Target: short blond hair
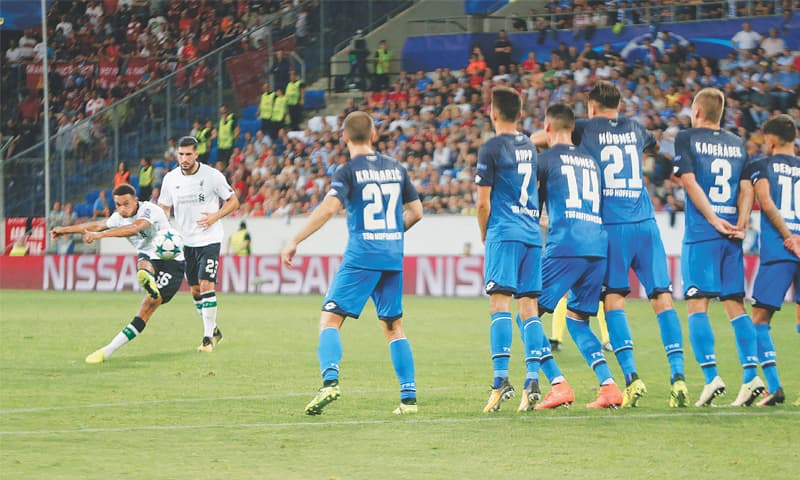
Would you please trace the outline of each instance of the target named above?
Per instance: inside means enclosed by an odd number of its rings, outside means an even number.
[[[697,105],[702,111],[702,119],[711,122],[719,123],[721,120],[725,104],[725,97],[722,91],[716,88],[709,87],[701,90],[695,96],[693,104]]]

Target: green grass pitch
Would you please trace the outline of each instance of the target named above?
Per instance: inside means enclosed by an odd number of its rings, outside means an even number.
[[[480,413],[488,397],[491,372],[488,342],[488,299],[405,298],[406,331],[415,352],[420,414],[399,419],[390,413],[398,402],[398,390],[386,345],[370,305],[359,320],[348,319],[343,330],[342,397],[318,417],[306,417],[302,410],[320,384],[315,347],[321,298],[219,294],[219,320],[226,339],[213,354],[196,353],[202,330],[189,296],[183,292],[157,313],[144,333],[103,365],[84,365],[84,357],[110,340],[133,316],[142,295],[128,292],[111,294],[1,291],[0,306],[0,477],[7,479],[336,479],[619,478],[675,479],[796,478],[800,469],[800,408],[791,405],[800,393],[800,337],[795,331],[793,306],[788,305],[774,318],[773,331],[788,405],[771,409],[691,408],[678,411],[668,409],[668,369],[653,313],[645,301],[628,302],[639,373],[650,390],[638,409],[594,412],[584,407],[596,394],[596,380],[569,339],[556,357],[577,395],[572,409],[516,414],[517,396],[492,415]],[[718,303],[711,312],[721,373],[730,390],[720,403],[732,401],[742,379],[731,329]],[[687,381],[694,400],[702,387],[702,375],[687,344]],[[520,391],[524,372],[519,339],[515,334],[511,381]],[[685,304],[677,304],[687,342]],[[614,359],[608,358],[618,382],[622,377]]]

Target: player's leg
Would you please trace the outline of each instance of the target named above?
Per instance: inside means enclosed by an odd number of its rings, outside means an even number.
[[[541,341],[542,354],[541,363],[541,369],[547,378],[551,385],[551,389],[540,402],[533,408],[536,410],[556,408],[562,406],[568,406],[574,402],[574,393],[557,364],[553,356],[550,346],[550,342],[547,336],[543,333]]]
[[[636,241],[634,226],[626,225],[607,225],[609,242],[606,273],[604,283],[604,293],[603,297],[607,327],[611,344],[618,362],[623,372],[627,386],[638,379],[634,358],[632,337],[625,309],[625,297],[630,291],[628,273],[630,269],[633,255],[631,244]]]
[[[773,340],[770,333],[772,316],[781,306],[786,292],[793,281],[798,285],[797,279],[800,274],[800,269],[795,262],[780,262],[771,264],[760,264],[754,284],[753,294],[754,302],[752,312],[752,320],[755,327],[759,359],[767,384],[769,395],[758,404],[762,406],[772,406],[785,402],[785,395],[779,378],[777,366],[777,357]]]
[[[196,313],[202,322],[202,307],[203,303],[200,294],[199,280],[198,276],[199,264],[199,260],[198,256],[202,249],[188,246],[184,246],[184,255],[186,264],[185,275],[189,287]]]
[[[202,247],[202,251],[198,257],[197,272],[199,282],[198,289],[192,288],[193,295],[198,291],[200,302],[201,314],[203,322],[203,340],[197,351],[208,353],[212,352],[217,344],[222,340],[222,334],[217,325],[217,299],[215,289],[219,261],[220,243],[216,243]]]
[[[609,352],[613,351],[611,344],[607,325],[605,315],[605,311],[604,302],[601,300],[599,304],[597,316],[598,325],[600,332],[600,338],[603,345],[604,350]]]
[[[564,332],[566,329],[566,322],[567,304],[566,295],[560,299],[553,312],[551,323],[551,334],[550,338],[551,348],[554,351],[560,351],[564,340]]]
[[[524,386],[524,393],[518,411],[527,411],[533,408],[541,398],[539,386],[539,372],[542,354],[541,341],[544,332],[540,317],[537,298],[540,294],[542,289],[542,270],[541,247],[526,247],[518,272],[518,287],[516,296],[518,300],[525,351],[526,375]]]
[[[184,270],[184,262],[170,261],[146,260],[140,259],[138,268],[150,271],[159,281],[161,293],[156,299],[148,295],[144,298],[137,314],[129,324],[112,339],[110,343],[86,357],[85,362],[91,364],[100,363],[110,358],[115,351],[141,334],[152,315],[159,306],[170,301],[179,288],[183,278]]]
[[[718,246],[715,242],[699,242],[701,243],[684,244],[681,259],[681,270],[684,293],[687,303],[689,338],[695,358],[702,370],[704,377],[704,387],[694,406],[709,406],[715,398],[725,392],[725,385],[718,373],[715,351],[715,338],[708,315],[709,299],[719,296],[720,288],[720,273],[721,257]]]
[[[155,271],[154,270],[146,255],[140,254],[138,258],[137,267],[137,280],[139,284],[151,298],[159,298],[160,293],[156,279]]]
[[[517,288],[517,272],[524,253],[524,245],[519,242],[488,242],[485,248],[485,262],[484,266],[485,290],[490,297],[490,348],[493,367],[493,374],[492,392],[483,413],[488,413],[498,410],[502,401],[514,396],[514,390],[509,381],[509,363],[513,332],[512,319],[510,310],[512,297]]]
[[[682,332],[679,317],[673,306],[671,280],[668,272],[666,256],[660,233],[655,222],[642,222],[641,231],[642,238],[648,238],[648,242],[640,242],[634,265],[634,270],[645,288],[652,307],[656,314],[662,341],[670,368],[670,383],[684,382],[676,386],[682,393],[685,389],[685,375]],[[686,406],[685,394],[684,397],[680,406]]]
[[[340,397],[339,378],[339,367],[342,355],[342,346],[340,332],[341,327],[346,317],[358,318],[365,304],[380,278],[381,272],[357,269],[343,264],[337,272],[322,305],[322,312],[319,325],[319,338],[317,351],[320,370],[323,384],[317,394],[305,407],[305,413],[309,415],[316,415],[321,414],[324,407]]]
[[[402,271],[388,271],[383,273],[371,296],[375,304],[378,317],[385,337],[389,345],[390,357],[400,386],[400,405],[392,412],[396,414],[406,414],[417,413],[417,397],[415,375],[415,366],[411,346],[402,327],[402,298],[403,278]]]
[[[741,241],[729,240],[723,240],[721,244],[723,253],[721,265],[721,286],[720,299],[733,328],[740,362],[743,369],[743,382],[736,399],[732,402],[732,406],[750,406],[766,387],[757,372],[758,360],[758,347],[755,326],[743,306],[744,290],[744,265]]]

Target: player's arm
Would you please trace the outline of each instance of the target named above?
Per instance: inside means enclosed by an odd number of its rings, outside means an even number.
[[[765,178],[761,178],[756,181],[754,188],[754,194],[759,203],[762,215],[766,216],[784,240],[784,247],[791,251],[794,255],[800,257],[800,239],[793,235],[771,197],[769,181]]]
[[[704,217],[716,230],[725,235],[730,236],[737,235],[738,229],[725,220],[716,215],[705,193],[696,180],[694,173],[683,173],[680,177],[687,194],[691,201]]]
[[[485,243],[491,209],[491,196],[492,186],[481,186],[479,185],[477,189],[477,202],[476,207],[477,213],[477,217],[481,235],[481,240]]]
[[[136,220],[131,224],[103,230],[99,231],[88,231],[84,233],[83,238],[84,241],[89,244],[98,239],[112,237],[129,237],[137,234],[151,225],[147,220],[141,218]]]
[[[99,232],[107,229],[106,220],[101,220],[97,221],[89,222],[74,225],[54,227],[50,232],[52,240],[60,236],[70,234],[83,234],[87,232]]]
[[[737,221],[737,229],[739,229],[739,235],[736,237],[743,239],[745,230],[752,210],[755,196],[752,182],[748,179],[742,179],[740,182],[740,188],[737,200],[737,207],[739,214]]]
[[[404,231],[408,231],[411,227],[421,220],[423,216],[423,207],[420,200],[416,199],[403,205],[403,217]]]
[[[296,253],[296,250],[299,244],[318,230],[344,206],[341,201],[337,196],[328,194],[322,202],[311,214],[308,220],[300,229],[283,249],[281,253],[281,257],[284,264],[288,267],[292,267],[292,260]]]
[[[213,213],[203,212],[201,218],[196,222],[201,228],[206,229],[222,218],[236,210],[240,205],[238,198],[235,194],[231,194],[218,211]]]
[[[547,141],[546,134],[544,130],[538,130],[530,135],[529,139],[530,139],[531,143],[538,148],[547,148]]]

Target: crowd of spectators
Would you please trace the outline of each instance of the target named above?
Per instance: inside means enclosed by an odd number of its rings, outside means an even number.
[[[35,88],[31,88],[26,70],[29,63],[40,62],[46,53],[50,64],[49,85],[52,132],[68,128],[147,84],[172,73],[217,48],[230,42],[248,29],[254,32],[239,44],[231,45],[224,53],[228,56],[264,46],[269,28],[276,40],[300,30],[301,41],[309,35],[309,26],[318,25],[318,0],[264,0],[259,1],[225,0],[218,1],[160,0],[112,0],[84,1],[56,0],[48,11],[48,41],[46,46],[40,31],[28,30],[11,40],[5,53],[2,72],[2,130],[3,138],[15,139],[5,153],[7,158],[41,141],[43,98],[41,80]],[[210,88],[214,66],[202,62],[189,72],[176,78],[176,85],[194,94]],[[87,124],[81,135],[70,135],[70,151],[85,157],[85,145],[100,144],[96,148],[103,149],[103,132]],[[150,102],[147,94],[120,113],[123,121],[158,116],[157,106]],[[268,22],[269,27],[255,28]]]
[[[478,148],[494,134],[488,112],[491,87],[499,85],[514,86],[524,98],[524,112],[518,128],[528,134],[541,128],[546,107],[557,101],[572,104],[578,117],[586,116],[587,94],[597,80],[608,80],[622,90],[621,114],[635,118],[652,131],[660,143],[659,151],[641,160],[655,210],[675,213],[684,209],[685,193],[671,178],[675,135],[690,124],[690,107],[693,96],[700,88],[711,86],[724,90],[728,100],[722,127],[744,137],[750,155],[759,156],[764,141],[760,126],[777,112],[787,112],[800,122],[798,91],[800,84],[800,58],[783,43],[780,31],[773,29],[758,35],[745,23],[738,37],[752,37],[753,44],[740,44],[740,49],[719,61],[697,55],[692,45],[674,40],[666,30],[656,35],[642,55],[624,58],[609,45],[594,50],[588,42],[582,50],[562,44],[543,62],[532,51],[522,63],[502,63],[503,56],[493,56],[489,63],[479,47],[475,47],[470,63],[460,72],[441,67],[433,72],[401,73],[387,90],[367,92],[353,100],[338,114],[339,121],[356,108],[371,113],[378,128],[377,151],[402,160],[421,197],[426,213],[474,214],[474,178]],[[312,212],[328,188],[331,174],[348,159],[338,130],[322,123],[323,127],[293,133],[283,130],[273,139],[259,133],[242,137],[228,162],[218,161],[216,167],[226,174],[243,204],[237,215],[252,217],[288,217]],[[509,42],[504,35],[498,41]]]

